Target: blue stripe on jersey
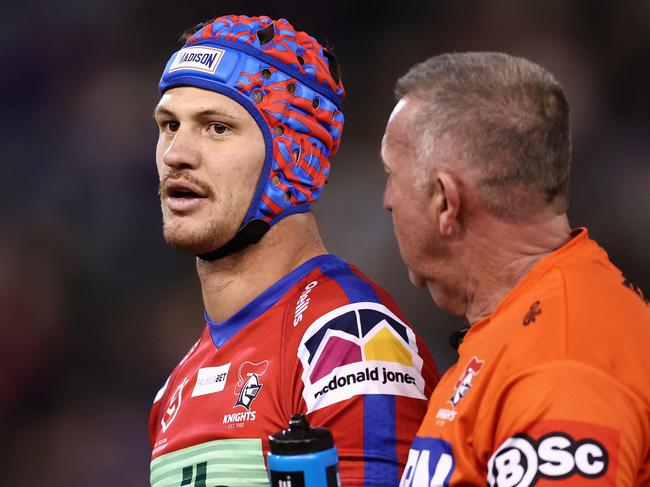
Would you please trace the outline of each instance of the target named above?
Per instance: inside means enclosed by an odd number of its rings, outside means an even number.
[[[205,310],[204,317],[209,329],[212,340],[216,347],[221,348],[231,338],[244,327],[267,311],[274,305],[293,287],[305,276],[318,267],[340,267],[346,262],[337,256],[327,254],[314,257],[292,271],[263,292],[224,322],[218,323],[211,320]]]
[[[395,396],[376,394],[364,395],[364,485],[393,486],[399,484],[398,471],[396,428],[396,413]],[[338,265],[334,267],[326,265],[320,266],[320,271],[336,282],[342,289],[351,303],[366,301],[381,303],[381,300],[370,283],[353,272],[347,263],[343,266]]]
[[[367,301],[381,303],[380,299],[371,284],[354,273],[350,268],[348,263],[340,259],[338,263],[332,262],[319,266],[322,273],[338,283],[346,295],[350,303]]]
[[[399,486],[397,453],[395,396],[387,395],[370,394],[364,396],[364,454],[377,459],[371,462],[365,461],[364,484],[376,486]]]

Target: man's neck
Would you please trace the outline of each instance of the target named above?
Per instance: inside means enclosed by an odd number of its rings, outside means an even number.
[[[570,238],[571,229],[566,214],[560,214],[541,221],[513,224],[501,222],[489,222],[489,228],[484,228],[474,233],[470,258],[471,262],[467,268],[472,270],[467,281],[467,304],[466,317],[470,324],[490,315],[498,304],[533,268],[540,260],[566,243]]]
[[[327,253],[320,237],[314,216],[310,213],[303,213],[289,216],[275,224],[260,241],[235,254],[211,262],[197,259],[197,270],[201,283],[204,305],[209,317],[216,322],[222,322],[229,318],[249,302],[280,279],[311,258]]]

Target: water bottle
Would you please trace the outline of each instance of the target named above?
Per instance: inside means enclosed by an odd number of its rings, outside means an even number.
[[[269,436],[270,450],[267,457],[272,487],[341,487],[338,464],[338,454],[333,442],[333,438],[329,430],[321,427],[311,428],[304,414],[296,414],[291,418],[288,429],[281,431]]]

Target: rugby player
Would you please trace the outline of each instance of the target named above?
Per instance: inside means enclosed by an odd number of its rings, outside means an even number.
[[[306,413],[311,424],[331,429],[339,454],[343,485],[396,485],[437,375],[433,359],[388,294],[342,258],[326,253],[310,204],[318,199],[330,169],[329,158],[337,152],[344,122],[341,104],[345,94],[335,56],[306,33],[295,30],[287,20],[229,15],[206,22],[192,31],[182,48],[171,56],[160,79],[161,98],[154,111],[159,133],[156,155],[165,241],[172,247],[195,256],[205,309],[205,329],[196,343],[175,368],[156,397],[150,417],[150,437],[152,449],[151,478],[152,487],[269,485],[265,462],[269,435],[286,427],[293,413]]]

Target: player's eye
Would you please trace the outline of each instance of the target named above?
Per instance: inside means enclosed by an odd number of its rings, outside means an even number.
[[[225,125],[221,123],[211,123],[210,126],[212,132],[218,135],[222,135],[228,131],[228,127]]]
[[[180,126],[180,122],[176,121],[164,121],[160,123],[161,127],[161,128],[166,129],[172,132],[177,132]]]

